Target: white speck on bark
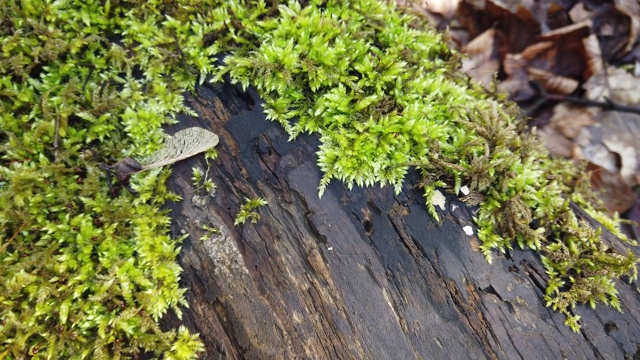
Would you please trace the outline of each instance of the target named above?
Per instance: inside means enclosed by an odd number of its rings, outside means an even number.
[[[434,206],[437,206],[441,208],[441,210],[445,210],[446,208],[446,199],[444,195],[438,190],[435,190],[431,201]]]

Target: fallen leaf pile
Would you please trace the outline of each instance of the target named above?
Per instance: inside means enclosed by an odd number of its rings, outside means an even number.
[[[465,72],[482,83],[490,91],[506,93],[526,111],[553,155],[588,161],[588,170],[592,171],[592,182],[611,212],[625,213],[634,220],[640,220],[640,204],[633,188],[640,184],[640,144],[640,47],[637,42],[640,35],[640,3],[635,0],[598,1],[594,0],[557,0],[551,1],[517,0],[418,0],[399,2],[426,16],[438,29],[448,29],[451,39],[467,56],[463,63]]]

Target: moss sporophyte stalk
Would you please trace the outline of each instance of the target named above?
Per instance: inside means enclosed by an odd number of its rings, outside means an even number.
[[[161,126],[174,121],[176,112],[194,113],[184,103],[182,94],[205,81],[221,81],[224,77],[259,90],[269,119],[280,122],[293,139],[302,132],[319,135],[318,163],[324,174],[320,186],[321,193],[332,179],[361,186],[392,184],[398,191],[410,166],[420,170],[427,208],[437,217],[430,200],[438,186],[456,192],[466,183],[480,206],[475,219],[484,256],[517,246],[538,251],[548,275],[547,305],[567,315],[567,324],[577,331],[579,317],[574,311],[575,304],[603,302],[619,309],[614,280],[622,276],[636,279],[636,258],[628,248],[622,253],[600,239],[600,230],[582,224],[570,205],[577,204],[621,239],[630,243],[618,230],[618,219],[607,217],[588,186],[588,176],[569,162],[550,158],[535,136],[527,134],[517,108],[502,97],[490,95],[459,71],[459,55],[448,47],[444,38],[418,19],[403,13],[386,2],[374,0],[289,2],[192,0],[150,1],[7,0],[0,2],[0,224],[0,273],[0,358],[115,358],[149,352],[166,359],[191,359],[204,349],[197,336],[184,328],[163,332],[156,321],[170,309],[180,314],[185,292],[177,283],[181,270],[175,261],[181,239],[169,238],[169,216],[159,208],[166,200],[178,198],[163,185],[170,172],[162,167],[132,175],[131,186],[140,196],[124,192],[112,199],[99,163],[112,164],[125,157],[145,158],[161,147],[164,137]]]

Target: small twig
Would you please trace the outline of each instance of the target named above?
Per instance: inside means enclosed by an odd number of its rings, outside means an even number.
[[[27,224],[26,222],[23,222],[19,229],[15,232],[13,236],[5,243],[4,243],[0,249],[0,253],[4,252],[6,249],[17,236],[24,228]]]
[[[134,196],[139,196],[138,192],[133,189],[130,184],[130,179],[131,175],[143,170],[141,165],[134,159],[127,157],[112,166],[102,163],[97,164],[99,168],[105,171],[110,192],[113,197],[117,196],[119,192],[119,189],[113,187],[112,176],[116,179],[117,183],[129,191]]]
[[[84,93],[87,85],[94,70],[94,66],[90,66],[89,68],[89,72],[86,77],[86,78],[82,87],[82,92]]]
[[[60,127],[61,119],[60,115],[58,114],[55,125],[55,130],[53,146],[54,152],[55,157],[57,158],[58,153],[59,139],[59,131]]]
[[[536,109],[548,101],[557,101],[561,102],[564,101],[579,105],[599,107],[606,110],[610,110],[631,113],[636,114],[640,114],[640,107],[623,105],[615,102],[606,96],[604,101],[598,101],[572,96],[559,95],[549,94],[536,80],[529,83],[535,91],[540,95],[540,101],[537,101],[533,109]],[[531,109],[526,112],[531,113]]]
[[[594,106],[602,108],[606,110],[610,110],[631,113],[640,114],[640,107],[623,105],[616,103],[610,99],[605,97],[603,101],[597,101],[571,96],[566,96],[547,94],[546,99],[554,101],[565,101],[580,105],[589,106]]]

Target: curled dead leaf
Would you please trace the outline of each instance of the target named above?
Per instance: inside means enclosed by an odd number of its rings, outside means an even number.
[[[580,83],[576,80],[568,77],[560,76],[544,70],[532,67],[528,69],[529,80],[537,81],[547,92],[562,95],[568,95],[574,92],[578,87]]]
[[[616,0],[615,3],[618,10],[624,14],[628,16],[631,22],[627,43],[625,48],[625,52],[629,52],[633,47],[638,40],[640,32],[640,5],[637,0]]]

